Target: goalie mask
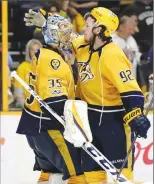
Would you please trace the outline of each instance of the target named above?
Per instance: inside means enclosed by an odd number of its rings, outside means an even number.
[[[67,19],[61,16],[57,15],[52,15],[54,16],[49,16],[46,23],[45,27],[43,27],[43,33],[44,39],[46,43],[46,44],[55,46],[56,47],[60,48],[64,50],[71,49],[72,47],[70,39],[71,38],[71,34],[73,30],[72,25]]]

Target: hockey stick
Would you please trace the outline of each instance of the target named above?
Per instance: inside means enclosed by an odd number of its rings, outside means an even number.
[[[119,178],[124,167],[126,163],[131,152],[133,148],[137,138],[138,138],[137,134],[134,138],[133,142],[132,142],[130,147],[128,151],[125,159],[120,170],[118,174],[117,179]],[[150,111],[150,109],[153,103],[153,96],[152,98],[147,109],[146,108],[145,116],[147,116],[149,111]]]
[[[121,184],[131,184],[131,182],[127,180],[125,176],[121,174],[120,173],[120,177],[117,179],[118,172],[117,170],[114,166],[99,150],[92,144],[88,142],[86,142],[82,147],[92,158],[94,160],[111,176],[116,183]],[[38,100],[39,103],[43,106],[64,126],[65,126],[65,121],[54,111],[49,107],[47,103],[42,100],[25,82],[17,75],[16,71],[13,71],[10,75],[10,76],[15,78],[30,94],[34,96],[34,98]]]

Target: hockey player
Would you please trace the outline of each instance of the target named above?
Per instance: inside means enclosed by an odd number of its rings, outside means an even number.
[[[108,9],[102,8],[95,8],[86,17],[85,35],[74,42],[73,43],[76,53],[76,57],[79,69],[79,84],[77,87],[77,96],[88,103],[89,114],[88,115],[93,137],[93,143],[119,170],[123,162],[135,133],[137,136],[145,138],[147,137],[147,132],[150,126],[150,123],[143,113],[144,98],[140,89],[136,81],[131,72],[131,66],[130,62],[126,57],[120,48],[113,43],[110,36],[118,28],[119,21],[116,15]],[[96,164],[84,153],[82,159],[83,166],[87,179],[88,183],[96,182],[100,183],[106,180],[106,176],[104,179],[104,173],[99,171],[100,170]],[[132,152],[124,169],[123,170],[123,174],[129,179],[133,179],[133,172],[134,152]],[[95,172],[90,175],[90,171],[97,171]]]
[[[35,152],[37,156],[39,165],[41,169],[45,172],[58,172],[63,173],[63,180],[68,180],[67,184],[85,184],[86,182],[81,170],[81,164],[80,149],[74,148],[72,144],[64,140],[63,135],[64,128],[54,117],[47,112],[45,108],[41,106],[35,98],[31,95],[27,94],[25,105],[20,121],[17,131],[17,133],[26,135],[29,143]],[[46,24],[43,30],[43,34],[45,41],[47,44],[46,48],[42,48],[36,53],[32,63],[31,71],[29,77],[29,84],[32,89],[55,111],[62,116],[63,114],[64,104],[67,99],[74,99],[74,82],[72,74],[69,66],[64,60],[62,55],[60,54],[71,48],[70,39],[70,35],[72,31],[72,26],[68,20],[58,15],[55,15],[51,17],[49,16]],[[57,170],[53,169],[53,165]]]
[[[86,17],[86,21],[85,32],[83,36],[79,36],[75,41],[73,40],[73,46],[76,53],[76,58],[78,63],[79,75],[79,79],[77,87],[76,96],[88,103],[88,113],[89,121],[93,137],[93,144],[119,169],[120,169],[125,158],[128,150],[135,135],[143,138],[147,138],[147,132],[150,127],[150,123],[146,116],[143,113],[144,101],[144,97],[136,81],[131,72],[131,64],[123,52],[117,45],[112,42],[111,36],[117,29],[119,21],[116,15],[108,9],[98,7],[100,8],[94,8]],[[106,183],[107,179],[106,173],[85,153],[82,153],[82,167],[85,172],[85,176],[88,184],[101,184]],[[126,165],[122,172],[129,179],[133,179],[134,149],[129,157]],[[32,22],[37,26],[35,18],[28,21]]]

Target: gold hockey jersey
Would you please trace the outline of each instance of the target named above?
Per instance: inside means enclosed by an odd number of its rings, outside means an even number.
[[[96,50],[93,50],[91,55],[90,45],[85,42],[83,36],[80,36],[73,41],[73,46],[76,53],[76,58],[78,63],[79,77],[78,83],[76,91],[76,97],[86,101],[90,105],[94,105],[108,107],[116,107],[124,105],[125,108],[128,109],[132,108],[135,106],[143,106],[143,96],[139,87],[136,81],[131,72],[131,64],[121,49],[114,43],[110,39],[107,43]]]
[[[70,99],[74,99],[74,82],[72,74],[70,68],[65,62],[61,56],[56,52],[52,50],[43,48],[41,48],[38,52],[34,58],[32,65],[31,70],[29,77],[29,84],[33,90],[35,90],[38,95],[44,100],[51,98],[59,97],[61,96],[65,96]],[[27,92],[27,97],[25,102],[25,106],[31,110],[36,112],[40,112],[40,105],[38,101],[31,95]]]
[[[16,71],[19,76],[28,84],[29,80],[29,73],[31,69],[31,63],[26,61],[23,61],[18,67]],[[14,82],[14,86],[17,88],[23,88],[23,87],[16,79]],[[26,97],[26,93],[27,93],[24,87],[24,97]]]
[[[33,60],[29,77],[29,86],[60,116],[63,115],[65,101],[68,99],[74,99],[74,93],[75,95],[74,86],[74,81],[71,70],[69,66],[63,59],[59,53],[53,50],[45,48],[41,48],[36,54]],[[59,130],[64,127],[41,105],[32,95],[30,95],[28,91],[26,96],[24,109],[17,129],[17,133],[29,135],[38,135],[40,131],[55,130]]]

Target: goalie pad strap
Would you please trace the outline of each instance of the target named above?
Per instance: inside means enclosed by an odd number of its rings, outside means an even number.
[[[73,101],[72,106],[72,110],[74,122],[79,129],[83,136],[85,137],[86,141],[89,141],[89,139],[88,139],[84,130],[83,124],[80,118],[76,109],[75,103]]]
[[[90,141],[89,140],[84,132],[84,131],[78,123],[78,120],[77,122],[75,116],[73,116],[74,120],[74,122],[79,129],[83,136],[85,137],[86,141]]]

